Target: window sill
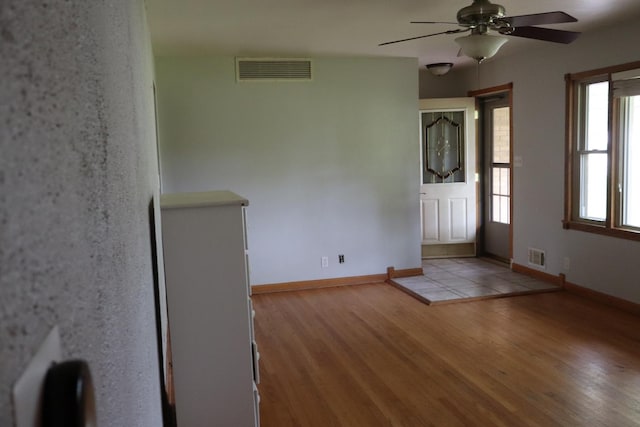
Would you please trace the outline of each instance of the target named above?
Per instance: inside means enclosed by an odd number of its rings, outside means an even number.
[[[630,230],[631,229],[612,228],[601,225],[597,225],[583,222],[563,220],[563,229],[569,229],[586,232],[589,232],[602,235],[629,240],[640,241],[640,231]]]

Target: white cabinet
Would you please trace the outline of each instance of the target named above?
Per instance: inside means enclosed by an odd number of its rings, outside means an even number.
[[[178,427],[242,427],[259,425],[258,394],[256,384],[259,379],[257,346],[253,334],[253,317],[248,276],[244,210],[249,201],[233,193],[225,191],[168,194],[161,196],[161,215],[168,312],[171,343],[176,414]]]

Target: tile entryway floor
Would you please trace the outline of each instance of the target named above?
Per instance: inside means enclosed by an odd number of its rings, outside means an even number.
[[[412,295],[429,304],[437,304],[459,302],[473,300],[560,290],[561,288],[553,284],[522,274],[511,271],[507,266],[492,261],[479,258],[458,258],[454,259],[438,259],[422,260],[424,276],[417,276],[393,279],[392,283]]]

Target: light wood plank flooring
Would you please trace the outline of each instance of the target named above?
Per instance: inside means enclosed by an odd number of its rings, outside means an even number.
[[[261,427],[312,426],[617,426],[640,426],[640,318],[564,292],[477,301],[452,305],[428,306],[386,283],[253,296],[256,313],[256,334],[261,356]]]

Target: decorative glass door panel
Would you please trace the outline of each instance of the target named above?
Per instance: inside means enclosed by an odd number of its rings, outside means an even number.
[[[465,111],[459,111],[441,112],[422,112],[423,136],[423,160],[423,184],[465,182],[464,159],[465,148],[464,131]]]

